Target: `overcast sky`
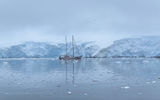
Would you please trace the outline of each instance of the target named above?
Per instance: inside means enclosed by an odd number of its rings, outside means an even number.
[[[71,34],[74,34],[76,39],[79,41],[97,41],[98,44],[103,45],[107,45],[114,40],[122,38],[146,35],[160,35],[160,0],[0,0],[0,45],[4,44],[25,41],[44,41],[59,42],[63,42],[64,35],[68,35],[69,38]]]

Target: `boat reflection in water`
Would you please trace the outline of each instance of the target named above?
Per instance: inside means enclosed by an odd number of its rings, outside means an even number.
[[[75,80],[75,74],[74,69],[75,71],[75,65],[73,61],[72,64],[72,83],[74,86]],[[66,82],[68,82],[68,63],[69,62],[65,61],[66,73]]]

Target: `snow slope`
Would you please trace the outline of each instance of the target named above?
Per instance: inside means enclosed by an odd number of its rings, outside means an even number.
[[[148,37],[132,38],[128,38],[115,41],[112,45],[108,47],[101,50],[100,51],[100,52],[96,54],[96,57],[155,57],[160,56],[160,37],[158,37],[148,36]]]
[[[65,53],[65,44],[61,43],[57,44],[53,44],[44,42],[27,42],[20,44],[11,46],[6,48],[0,48],[0,58],[31,58],[35,57],[42,58],[48,58],[57,57],[61,55],[64,55]],[[76,48],[75,49],[75,54],[84,56],[85,57],[91,56],[97,51],[98,47],[95,43],[96,42],[87,42],[79,44],[78,44]],[[71,55],[72,53],[72,48],[71,43],[68,43],[68,55]],[[77,52],[80,51],[79,53]]]

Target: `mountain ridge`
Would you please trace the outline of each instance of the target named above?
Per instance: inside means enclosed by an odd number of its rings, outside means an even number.
[[[138,38],[127,38],[115,41],[114,42],[113,44],[108,47],[101,50],[96,54],[96,57],[160,57],[160,37],[140,37]]]
[[[65,54],[65,44],[63,43],[56,43],[58,44],[54,43],[54,44],[47,42],[37,42],[30,41],[26,42],[10,46],[4,48],[0,48],[0,58],[54,58]],[[82,42],[84,43],[79,43],[76,48],[80,49],[79,55],[83,55],[85,57],[93,56],[93,55],[97,50],[99,48],[98,45],[95,44],[95,42]],[[68,43],[68,55],[70,55],[72,54],[71,50],[72,52],[72,47],[71,43]],[[78,52],[78,50],[76,50],[75,53],[76,55]]]

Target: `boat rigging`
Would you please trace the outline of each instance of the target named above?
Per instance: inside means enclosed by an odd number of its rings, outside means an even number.
[[[68,51],[67,47],[68,49],[67,41],[67,37],[65,37],[66,47],[65,45],[66,49],[66,54],[63,56],[59,56],[59,60],[81,60],[82,56],[75,56],[75,42],[73,34],[72,37],[72,56],[68,56],[67,52],[68,54],[67,49]]]

